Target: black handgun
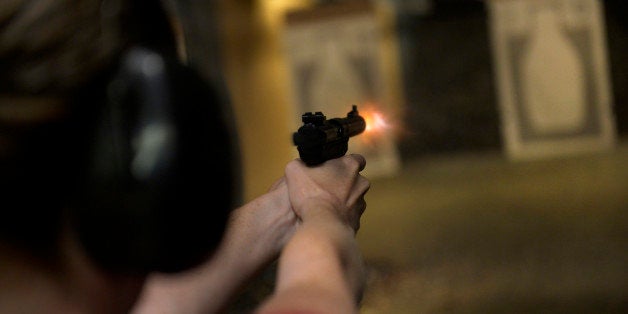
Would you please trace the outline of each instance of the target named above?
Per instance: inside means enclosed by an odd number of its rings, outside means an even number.
[[[293,141],[297,148],[301,159],[309,166],[317,165],[331,159],[337,158],[345,155],[348,149],[348,142],[350,137],[357,135],[363,132],[366,127],[366,123],[363,117],[359,115],[356,105],[352,105],[352,111],[349,111],[346,118],[335,118],[327,120],[325,116],[322,112],[308,112],[302,115],[302,122],[304,123],[293,135]]]

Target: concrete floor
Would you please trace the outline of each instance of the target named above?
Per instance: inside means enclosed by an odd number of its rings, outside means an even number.
[[[405,163],[403,171],[398,177],[372,180],[372,187],[367,197],[368,206],[358,238],[369,267],[369,283],[362,307],[363,314],[395,313],[628,313],[628,145],[622,144],[614,152],[530,162],[509,162],[499,152],[468,155],[430,156]]]
[[[621,144],[612,152],[530,162],[510,162],[499,152],[445,156],[428,156],[405,163],[401,174],[395,178],[372,179],[372,187],[367,196],[368,205],[358,237],[368,268],[368,284],[363,301],[361,314],[467,313],[628,313],[628,144]],[[272,290],[273,271],[269,269],[236,304],[230,313],[245,313]]]

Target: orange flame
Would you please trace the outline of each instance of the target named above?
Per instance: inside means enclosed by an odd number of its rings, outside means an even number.
[[[372,103],[368,103],[358,107],[360,115],[364,118],[366,123],[366,127],[364,133],[360,136],[361,140],[366,144],[370,144],[374,145],[388,132],[392,131],[393,127],[393,123],[392,123],[387,119],[386,115],[376,108],[376,104]]]
[[[359,110],[360,114],[365,120],[366,124],[365,133],[372,133],[374,134],[384,132],[384,130],[391,128],[391,124],[387,120],[382,112],[374,108],[373,104],[368,104],[370,105],[365,106]]]
[[[364,114],[364,118],[366,122],[365,132],[369,133],[370,131],[375,133],[380,132],[385,129],[390,128],[388,123],[380,112],[368,112]]]

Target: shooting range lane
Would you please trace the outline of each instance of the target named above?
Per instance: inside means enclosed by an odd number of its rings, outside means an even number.
[[[619,313],[628,310],[628,250],[628,166],[628,144],[624,143],[611,153],[525,162],[508,162],[499,152],[489,153],[432,156],[406,162],[398,177],[372,180],[372,186],[367,198],[368,205],[358,237],[369,267],[369,282],[362,309],[362,314],[467,313]]]

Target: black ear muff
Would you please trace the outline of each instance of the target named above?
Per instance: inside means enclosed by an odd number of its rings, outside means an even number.
[[[221,240],[229,213],[235,202],[235,168],[237,164],[234,147],[235,143],[218,94],[191,69],[165,57],[154,50],[138,46],[129,50],[121,57],[118,69],[111,74],[105,89],[86,89],[90,95],[85,95],[80,99],[102,99],[98,106],[87,103],[78,105],[97,107],[98,111],[87,124],[84,139],[86,148],[79,175],[76,197],[70,207],[73,225],[85,249],[92,258],[104,267],[118,271],[143,273],[152,271],[175,272],[194,266],[208,257]]]

